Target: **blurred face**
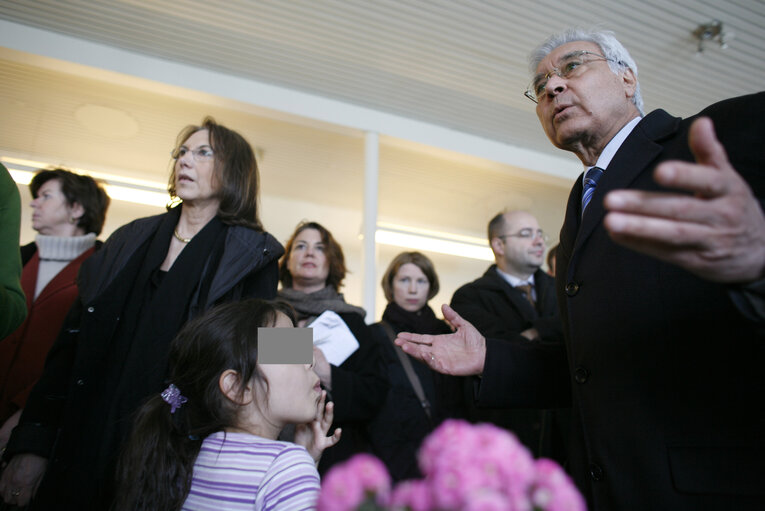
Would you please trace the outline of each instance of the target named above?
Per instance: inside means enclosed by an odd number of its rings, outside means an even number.
[[[551,74],[545,89],[546,93],[539,100],[536,110],[544,131],[555,146],[578,153],[592,149],[602,150],[611,138],[630,120],[639,114],[630,99],[635,91],[636,81],[631,70],[614,74],[605,60],[588,56],[580,67],[568,79]],[[578,41],[560,45],[542,60],[536,70],[537,76],[545,74],[558,67],[562,59],[573,52],[586,51],[602,55],[602,49],[593,42]]]
[[[288,262],[288,269],[292,277],[294,288],[299,290],[303,289],[316,290],[325,287],[329,272],[329,263],[325,253],[326,247],[318,230],[309,228],[302,231],[295,237]]]
[[[542,264],[544,260],[545,245],[538,222],[532,215],[524,212],[505,215],[505,226],[503,234],[495,238],[492,242],[498,267],[505,272],[520,278],[525,278],[534,273]]]
[[[412,263],[406,263],[399,268],[393,279],[393,294],[394,302],[406,311],[415,312],[419,310],[426,305],[430,288],[430,283],[423,271],[416,265]]]
[[[258,364],[260,372],[267,385],[262,386],[267,389],[265,397],[261,395],[259,399],[259,406],[260,412],[269,424],[280,427],[286,424],[301,424],[309,422],[317,416],[321,392],[320,382],[319,378],[313,370],[313,364]],[[278,313],[274,327],[281,328],[293,328],[292,323],[286,315]]]
[[[71,236],[82,234],[82,230],[76,227],[77,220],[83,215],[83,208],[77,202],[70,206],[67,202],[66,198],[61,189],[61,185],[59,179],[48,179],[38,190],[36,197],[32,201],[30,205],[33,209],[32,226],[39,234],[54,236]],[[71,219],[76,219],[72,224]]]
[[[219,186],[214,171],[215,158],[210,143],[208,130],[201,130],[192,134],[179,148],[175,165],[175,181],[176,193],[184,202],[202,205],[209,203],[215,204],[219,203]]]

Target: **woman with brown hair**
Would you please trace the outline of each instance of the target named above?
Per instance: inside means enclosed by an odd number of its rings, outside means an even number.
[[[375,454],[384,462],[394,481],[419,477],[416,454],[423,439],[446,417],[460,415],[457,399],[461,392],[458,379],[437,374],[420,361],[407,355],[392,342],[401,331],[435,335],[451,332],[446,323],[436,317],[428,302],[439,291],[439,281],[432,261],[420,252],[404,252],[397,255],[391,262],[383,276],[381,284],[388,303],[383,313],[382,320],[370,327],[379,343],[384,346],[383,352],[390,386],[385,403],[368,427]]]
[[[353,454],[370,450],[369,441],[366,432],[366,425],[382,404],[387,390],[379,344],[373,339],[369,328],[364,321],[365,312],[362,308],[347,304],[339,290],[346,273],[342,249],[326,228],[315,222],[300,223],[286,245],[286,252],[280,263],[280,279],[283,287],[278,296],[291,304],[297,311],[298,326],[314,326],[314,369],[335,405],[333,427],[342,427],[342,437],[339,443],[323,455],[319,468],[322,474],[334,463],[345,460]],[[351,347],[346,350],[347,357],[328,357],[329,347],[316,347],[319,330],[332,332],[326,336],[334,343],[341,337],[347,340]]]
[[[4,448],[12,429],[16,426],[29,393],[42,372],[45,358],[60,330],[66,315],[78,295],[76,279],[81,265],[102,244],[95,239],[101,232],[110,200],[102,186],[89,176],[81,175],[60,168],[39,170],[28,185],[32,196],[32,227],[38,233],[34,242],[21,247],[22,270],[21,285],[27,299],[27,319],[13,332],[0,341],[0,448]]]
[[[163,214],[135,221],[117,230],[81,268],[79,295],[47,360],[45,368],[8,443],[5,456],[9,463],[0,480],[0,492],[7,503],[24,505],[34,497],[34,509],[108,509],[113,498],[114,465],[120,449],[129,432],[132,416],[145,397],[161,391],[166,373],[170,342],[185,322],[217,304],[249,297],[274,298],[278,279],[277,258],[284,252],[280,244],[263,230],[257,214],[258,172],[253,150],[242,136],[207,117],[200,126],[189,126],[180,133],[174,151],[168,190],[180,203]]]

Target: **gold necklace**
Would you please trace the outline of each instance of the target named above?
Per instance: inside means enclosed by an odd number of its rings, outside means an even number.
[[[192,240],[193,236],[188,238],[181,237],[178,232],[176,227],[174,230],[174,235],[176,239],[185,244],[187,244]]]

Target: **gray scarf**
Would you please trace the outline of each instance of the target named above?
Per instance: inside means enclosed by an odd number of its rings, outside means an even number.
[[[365,317],[366,313],[363,308],[352,305],[346,303],[342,295],[329,286],[317,291],[310,293],[306,293],[290,288],[280,290],[278,294],[280,298],[288,302],[295,308],[298,313],[298,320],[317,316],[328,310],[338,313],[355,313]]]

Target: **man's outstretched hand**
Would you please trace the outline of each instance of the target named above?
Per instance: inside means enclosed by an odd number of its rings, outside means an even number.
[[[425,335],[401,332],[395,340],[396,345],[400,346],[406,353],[421,360],[434,370],[443,374],[464,376],[481,374],[483,370],[486,351],[486,343],[485,339],[472,324],[462,318],[450,306],[443,304],[442,309],[445,319],[456,329],[455,333],[438,335]]]
[[[716,137],[711,119],[701,117],[692,124],[689,134],[689,145],[697,162],[668,161],[657,166],[654,177],[657,182],[666,187],[690,191],[694,195],[626,190],[613,191],[604,198],[604,205],[609,212],[604,219],[605,227],[616,242],[635,250],[682,267],[704,279],[725,283],[747,283],[765,278],[765,214],[750,188],[729,162],[726,151]]]

